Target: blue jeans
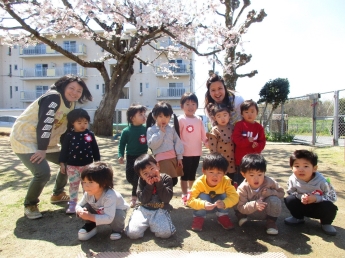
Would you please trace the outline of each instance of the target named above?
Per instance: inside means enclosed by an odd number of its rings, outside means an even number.
[[[33,153],[27,154],[20,154],[16,153],[16,154],[22,162],[32,173],[33,177],[28,187],[27,194],[24,201],[24,206],[32,205],[36,205],[39,201],[39,197],[44,187],[49,180],[51,175],[50,165],[49,167],[48,161],[59,165],[59,160],[60,152],[56,152],[52,153],[46,153],[46,159],[39,164],[30,162],[30,159]],[[67,174],[63,174],[59,171],[56,178],[54,189],[53,191],[54,195],[58,195],[64,191],[64,188],[67,183],[68,178]]]
[[[208,202],[213,203],[217,201],[218,200],[223,200],[226,198],[226,194],[214,195],[216,196],[212,197],[208,194],[203,193],[199,193],[201,194],[197,197]],[[216,211],[217,212],[217,216],[227,215],[229,212],[229,208],[223,209],[216,208],[213,210],[207,212],[212,212]],[[194,210],[193,215],[195,217],[204,217],[205,219],[207,211],[204,209],[200,209],[202,210]]]

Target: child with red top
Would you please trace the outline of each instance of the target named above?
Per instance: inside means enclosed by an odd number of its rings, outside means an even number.
[[[258,114],[258,107],[256,102],[252,100],[246,100],[240,105],[241,113],[243,119],[235,124],[234,130],[232,136],[233,141],[235,144],[235,157],[236,173],[236,177],[234,181],[239,185],[244,179],[240,172],[240,166],[242,158],[247,154],[255,153],[260,154],[266,145],[266,141],[264,129],[261,124],[255,121]]]

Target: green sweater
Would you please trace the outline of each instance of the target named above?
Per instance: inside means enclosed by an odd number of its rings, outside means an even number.
[[[146,127],[143,125],[137,126],[129,125],[128,127],[124,128],[121,134],[118,151],[118,157],[124,157],[125,147],[126,149],[126,155],[135,156],[139,156],[139,155],[147,153],[148,149],[148,147],[146,137]]]

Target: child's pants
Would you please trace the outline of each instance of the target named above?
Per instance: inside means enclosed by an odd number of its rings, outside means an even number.
[[[126,231],[127,236],[132,239],[137,239],[143,237],[145,232],[147,228],[150,228],[151,232],[155,233],[155,237],[168,238],[175,233],[176,229],[171,220],[170,215],[168,211],[164,209],[150,210],[140,206],[134,210],[132,215],[127,226]]]
[[[284,200],[286,206],[289,210],[292,216],[298,219],[303,219],[304,216],[317,219],[320,219],[321,224],[327,225],[332,223],[336,215],[338,209],[336,205],[335,205],[330,201],[324,201],[317,203],[307,204],[303,204],[300,199],[299,199],[293,195],[288,195]]]
[[[115,216],[113,220],[110,225],[113,233],[122,233],[124,229],[127,210],[116,209]],[[82,207],[86,208],[91,214],[97,214],[97,213],[88,203]],[[91,223],[91,221],[86,220],[85,223]]]
[[[80,182],[81,180],[80,175],[85,166],[75,166],[67,165],[66,172],[68,176],[69,182],[69,187],[70,201],[74,201],[76,204],[78,200],[78,194]]]
[[[199,198],[202,200],[203,200],[207,201],[211,203],[215,203],[218,200],[223,200],[226,198],[226,194],[223,194],[211,196],[210,194],[200,193],[201,194],[197,197]],[[216,207],[214,210],[208,212],[211,212],[216,211],[218,217],[225,215],[228,215],[229,211],[229,208],[225,209],[220,209]],[[194,210],[193,215],[195,217],[201,217],[205,218],[206,216],[207,211],[204,209],[200,209],[202,210]]]
[[[265,220],[267,217],[268,216],[275,218],[279,217],[281,213],[282,209],[282,204],[281,199],[280,199],[276,196],[271,195],[262,200],[267,203],[267,204],[266,208],[262,211],[258,211],[258,210],[250,214],[247,214],[249,218],[259,220]]]

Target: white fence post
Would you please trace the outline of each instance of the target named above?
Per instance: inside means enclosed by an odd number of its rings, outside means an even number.
[[[334,91],[334,110],[333,127],[333,146],[339,146],[338,137],[339,139],[339,91]]]

